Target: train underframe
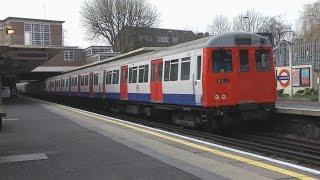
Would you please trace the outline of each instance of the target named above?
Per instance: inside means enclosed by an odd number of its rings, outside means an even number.
[[[168,122],[179,125],[196,128],[205,128],[209,130],[228,128],[240,123],[252,120],[256,121],[262,124],[266,124],[270,123],[273,110],[275,106],[274,103],[259,103],[261,104],[251,103],[239,104],[235,106],[227,106],[203,108],[203,107],[186,106],[156,103],[148,103],[120,100],[115,100],[83,97],[81,98],[74,96],[59,96],[61,95],[49,96],[43,96],[43,98],[48,100],[48,97],[57,102],[66,103],[75,103],[83,107],[95,109],[95,108],[111,112],[115,112],[123,114],[129,114],[142,115],[150,119],[159,121]]]

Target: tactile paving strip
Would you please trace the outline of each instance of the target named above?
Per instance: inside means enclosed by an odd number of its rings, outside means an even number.
[[[37,154],[26,154],[18,155],[8,156],[4,156],[0,157],[0,163],[14,162],[27,161],[40,160],[49,159],[47,155],[43,153],[39,153]]]

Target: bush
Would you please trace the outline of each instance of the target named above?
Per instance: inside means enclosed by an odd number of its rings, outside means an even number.
[[[280,95],[282,95],[284,91],[284,89],[279,89],[278,91],[277,89],[277,94]]]
[[[299,90],[294,94],[299,95],[304,95],[305,91],[303,90]]]

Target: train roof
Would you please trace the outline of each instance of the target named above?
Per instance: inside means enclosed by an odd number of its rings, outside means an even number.
[[[248,47],[253,46],[258,47],[268,47],[272,46],[270,42],[267,38],[257,34],[245,32],[228,32],[230,33],[226,33],[219,35],[218,35],[210,39],[206,42],[205,47],[227,47],[244,46]]]

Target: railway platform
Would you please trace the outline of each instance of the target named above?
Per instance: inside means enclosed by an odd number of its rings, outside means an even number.
[[[3,132],[0,133],[0,179],[162,179],[281,179],[320,179],[320,171],[261,156],[183,136],[168,132],[151,128],[69,107],[28,98],[19,98],[9,101],[7,106],[8,116],[4,120]]]
[[[311,116],[320,116],[320,102],[318,101],[313,102],[311,101],[298,101],[288,100],[286,101],[277,101],[276,104],[276,108],[275,112],[279,113],[288,114],[304,115]]]

